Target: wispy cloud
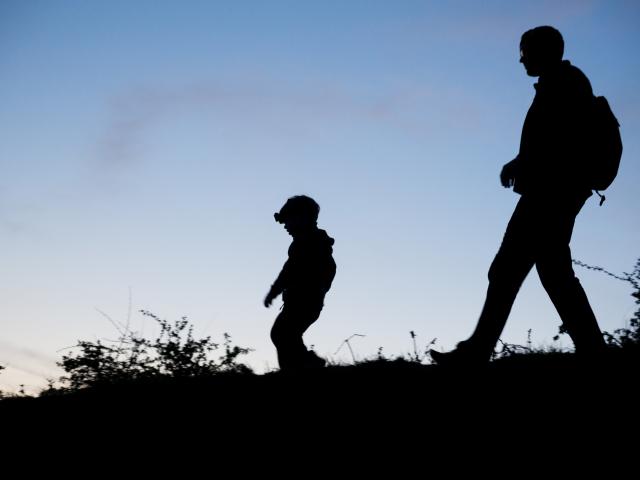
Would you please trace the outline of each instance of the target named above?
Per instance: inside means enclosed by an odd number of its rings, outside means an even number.
[[[18,235],[35,233],[34,225],[31,220],[35,214],[41,211],[42,207],[37,206],[32,199],[27,202],[18,201],[4,189],[0,186],[0,232],[10,235]]]
[[[16,346],[5,341],[0,341],[0,352],[4,355],[14,357],[18,357],[31,360],[47,365],[55,364],[57,358],[51,355],[28,348]]]
[[[142,88],[126,92],[111,102],[109,123],[99,145],[99,160],[101,165],[115,168],[126,167],[142,155],[145,139],[153,133],[153,127],[176,116],[204,111],[219,117],[222,121],[246,118],[249,124],[256,119],[267,118],[272,120],[261,125],[262,129],[273,129],[281,125],[299,126],[322,121],[330,128],[339,119],[349,118],[356,122],[375,122],[387,124],[390,128],[403,129],[410,134],[428,135],[432,129],[476,127],[480,125],[478,100],[454,87],[440,87],[417,85],[387,92],[374,98],[336,86],[325,86],[321,88],[293,89],[265,85],[247,86],[229,86],[207,83],[170,89]]]
[[[30,230],[27,224],[23,222],[13,220],[13,219],[0,216],[0,231],[10,234],[21,234]]]
[[[260,99],[250,90],[236,87],[230,88],[214,84],[199,84],[168,89],[166,88],[144,87],[132,89],[111,100],[108,124],[103,138],[99,143],[99,158],[102,165],[113,167],[125,166],[139,156],[143,138],[153,126],[164,119],[168,119],[180,113],[205,109],[212,111],[231,105],[239,108],[259,104]]]
[[[0,341],[0,364],[7,368],[2,373],[0,379],[3,385],[14,385],[10,388],[15,388],[17,385],[22,384],[30,385],[34,384],[34,377],[38,379],[38,384],[43,385],[47,379],[54,378],[58,378],[63,372],[56,364],[58,359],[51,355],[28,348],[23,347],[19,347],[5,341]]]

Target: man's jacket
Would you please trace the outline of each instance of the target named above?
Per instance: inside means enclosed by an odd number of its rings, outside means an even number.
[[[589,154],[589,121],[593,105],[593,92],[590,82],[583,72],[565,60],[555,70],[543,75],[535,85],[536,94],[524,122],[517,162],[514,191],[523,195],[580,196],[588,197],[591,192],[585,180],[586,170],[586,158]]]

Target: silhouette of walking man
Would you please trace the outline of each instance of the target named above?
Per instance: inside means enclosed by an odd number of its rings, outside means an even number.
[[[601,331],[584,291],[572,268],[572,259],[569,245],[576,216],[591,193],[584,164],[589,155],[588,136],[588,117],[594,97],[590,83],[586,76],[568,61],[563,59],[564,42],[560,32],[549,26],[541,26],[525,32],[521,37],[520,60],[529,76],[538,77],[535,97],[524,121],[519,152],[516,158],[504,166],[500,175],[502,185],[522,195],[509,222],[500,248],[488,272],[489,284],[484,306],[473,334],[450,352],[431,352],[432,359],[439,364],[472,364],[487,363],[503,329],[517,294],[526,276],[535,265],[541,281],[575,346],[577,354],[591,355],[601,352],[605,346]]]
[[[264,300],[265,307],[269,307],[276,297],[282,293],[284,303],[281,313],[277,316],[271,331],[271,338],[277,350],[279,366],[281,370],[289,370],[324,366],[326,362],[304,346],[302,337],[305,331],[318,319],[324,304],[324,298],[330,288],[336,272],[336,265],[332,255],[332,247],[335,241],[325,231],[316,227],[320,207],[312,198],[305,196],[295,196],[288,199],[279,212],[274,214],[275,220],[283,225],[293,239],[288,251],[288,259]]]

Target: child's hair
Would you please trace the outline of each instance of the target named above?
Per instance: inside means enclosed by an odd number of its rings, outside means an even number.
[[[289,198],[279,212],[274,214],[275,220],[279,223],[284,223],[289,219],[293,217],[303,218],[310,221],[317,222],[320,209],[320,206],[310,197],[303,195],[300,195]]]

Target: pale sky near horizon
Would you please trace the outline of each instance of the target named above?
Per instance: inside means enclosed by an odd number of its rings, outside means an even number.
[[[519,37],[526,29],[547,24],[559,28],[565,39],[565,57],[587,74],[596,94],[607,96],[622,126],[624,153],[620,172],[602,208],[591,198],[577,219],[572,242],[573,257],[618,273],[631,270],[640,254],[638,205],[640,106],[640,4],[632,1],[210,1],[0,1],[0,7],[0,240],[4,254],[0,274],[0,364],[9,367],[0,374],[0,390],[15,390],[21,382],[33,391],[61,373],[54,365],[65,349],[80,339],[113,339],[118,333],[98,309],[120,322],[126,321],[131,291],[133,329],[153,334],[152,325],[135,311],[145,309],[171,320],[186,316],[195,324],[195,333],[220,339],[228,331],[237,344],[255,349],[245,360],[259,372],[278,365],[268,334],[281,302],[266,310],[261,302],[286,257],[290,238],[272,216],[290,195],[309,194],[322,206],[319,223],[334,239],[338,272],[322,315],[304,338],[322,355],[349,361],[347,349],[333,356],[344,339],[358,332],[352,344],[359,357],[373,356],[381,345],[389,356],[413,350],[409,330],[415,330],[420,347],[436,336],[438,346],[447,350],[471,333],[484,299],[487,272],[518,196],[498,184],[499,169],[517,153],[522,122],[535,92],[519,61]],[[549,344],[560,322],[534,271],[523,286],[502,339],[524,344],[529,327],[535,344]],[[599,273],[576,269],[604,331],[621,328],[635,309],[629,286]]]

